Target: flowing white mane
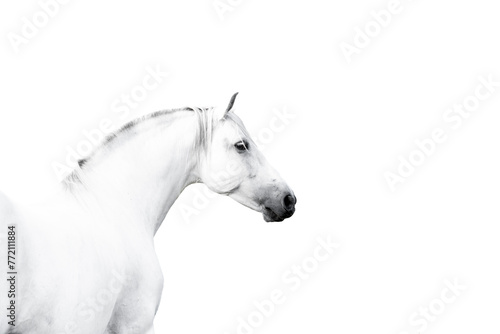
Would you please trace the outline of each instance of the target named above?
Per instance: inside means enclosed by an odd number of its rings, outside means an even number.
[[[190,107],[181,108],[158,111],[138,118],[127,123],[114,132],[108,135],[96,149],[86,157],[78,161],[78,167],[61,182],[66,188],[71,190],[74,185],[81,183],[81,176],[89,165],[95,163],[100,157],[102,153],[108,152],[137,133],[133,131],[142,127],[141,131],[147,131],[144,127],[156,128],[161,126],[166,128],[174,124],[177,119],[176,116],[181,112],[192,112],[196,115],[198,126],[195,135],[194,145],[192,148],[193,153],[199,155],[207,151],[208,145],[211,141],[213,130],[215,126],[220,119],[217,115],[217,110],[213,107],[206,108]]]

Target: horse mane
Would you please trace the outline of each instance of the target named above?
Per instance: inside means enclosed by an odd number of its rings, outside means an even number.
[[[95,148],[87,157],[80,159],[77,163],[78,166],[66,177],[62,181],[63,186],[67,189],[72,190],[76,184],[82,184],[82,174],[87,166],[95,156],[97,152],[107,149],[111,149],[112,145],[119,139],[131,133],[133,129],[150,121],[160,118],[170,116],[183,111],[193,111],[197,117],[198,124],[194,147],[192,148],[199,154],[205,152],[212,139],[213,128],[218,120],[214,115],[215,108],[184,107],[180,108],[157,111],[135,119],[125,124],[115,131],[107,135],[103,140],[100,145]],[[168,121],[172,123],[175,122],[175,119]]]

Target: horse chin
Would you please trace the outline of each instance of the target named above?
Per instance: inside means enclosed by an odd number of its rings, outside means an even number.
[[[286,218],[281,217],[277,214],[271,209],[266,207],[263,212],[263,217],[266,222],[280,222],[284,220]]]

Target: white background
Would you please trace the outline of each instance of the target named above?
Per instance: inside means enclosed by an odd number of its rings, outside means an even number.
[[[197,187],[189,187],[172,209],[155,239],[165,278],[163,299],[155,322],[157,333],[236,333],[239,316],[246,318],[255,308],[252,302],[264,300],[275,287],[287,292],[287,299],[254,333],[418,333],[407,318],[440,296],[445,279],[457,280],[468,288],[427,326],[428,333],[498,333],[500,286],[498,227],[499,174],[500,162],[498,158],[500,87],[455,131],[441,119],[446,110],[475,92],[480,75],[500,80],[499,9],[493,1],[401,1],[402,11],[348,63],[340,48],[341,42],[353,43],[356,27],[362,28],[373,19],[369,13],[387,8],[389,1],[284,1],[242,0],[221,18],[210,1],[69,1],[17,54],[6,36],[9,32],[20,33],[24,18],[41,10],[36,0],[25,0],[0,4],[1,35],[0,54],[0,189],[17,200],[34,201],[58,182],[50,164],[65,159],[67,145],[73,147],[84,138],[81,131],[96,128],[102,118],[114,117],[110,104],[143,80],[146,66],[160,66],[170,76],[133,111],[135,115],[181,106],[225,106],[233,92],[240,91],[235,109],[255,137],[270,123],[275,108],[292,111],[297,117],[266,146],[265,154],[290,184],[298,198],[296,215],[282,223],[266,224],[259,215],[224,197],[211,200],[207,208],[187,221],[180,215],[179,204],[191,204]],[[445,128],[448,139],[392,193],[383,175],[387,171],[396,172],[399,155],[406,157],[416,148],[414,140],[428,138],[435,127]],[[293,293],[281,278],[283,273],[312,254],[318,237],[328,236],[342,243],[339,249]]]

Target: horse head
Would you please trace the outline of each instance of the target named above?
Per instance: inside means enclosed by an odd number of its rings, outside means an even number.
[[[282,221],[294,215],[297,200],[293,192],[287,184],[278,173],[268,162],[255,143],[251,138],[242,121],[234,112],[234,104],[237,93],[232,97],[228,107],[214,115],[216,119],[212,131],[211,140],[205,148],[199,163],[198,172],[200,179],[208,188],[217,193],[227,195],[243,205],[263,214],[265,221],[270,222]]]

